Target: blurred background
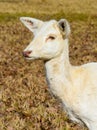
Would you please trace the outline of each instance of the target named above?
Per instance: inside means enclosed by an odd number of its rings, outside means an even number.
[[[80,65],[89,62],[97,61],[97,0],[0,0],[0,130],[85,130],[87,129],[71,122],[66,114],[63,110],[61,105],[50,93],[46,82],[45,75],[44,63],[40,60],[34,61],[35,62],[25,60],[22,55],[23,50],[29,43],[33,39],[33,35],[27,28],[23,26],[19,19],[21,16],[25,16],[37,18],[45,21],[52,19],[60,20],[61,18],[65,18],[69,21],[71,28],[71,33],[69,43],[70,57],[70,61],[72,65]]]

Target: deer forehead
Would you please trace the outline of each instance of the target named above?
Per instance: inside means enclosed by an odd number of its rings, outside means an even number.
[[[56,34],[56,35],[60,34],[60,33],[57,21],[53,20],[46,22],[44,22],[42,26],[37,32],[38,35],[42,35],[43,36],[51,34]]]

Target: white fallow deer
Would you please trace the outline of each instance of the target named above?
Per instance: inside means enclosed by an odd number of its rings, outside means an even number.
[[[61,19],[60,21],[52,20],[44,22],[40,20],[32,18],[26,17],[21,17],[20,19],[25,26],[34,34],[34,37],[32,41],[23,52],[24,57],[31,60],[40,59],[44,60],[46,71],[46,76],[48,85],[53,94],[60,99],[71,120],[76,121],[74,122],[85,124],[88,128],[90,130],[97,130],[97,63],[90,63],[79,66],[72,66],[70,63],[69,59],[68,40],[70,32],[70,27],[68,21],[65,19]]]

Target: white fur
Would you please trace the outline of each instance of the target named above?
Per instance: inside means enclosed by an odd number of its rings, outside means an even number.
[[[54,20],[49,21],[45,22],[31,18],[24,17],[20,19],[34,34],[35,36],[33,40],[24,51],[32,51],[31,55],[30,53],[28,59],[42,59],[46,61],[45,65],[46,69],[46,76],[48,84],[53,94],[59,98],[62,102],[64,106],[64,108],[70,116],[71,120],[75,121],[79,123],[84,123],[89,129],[90,130],[97,130],[97,100],[96,102],[97,96],[97,63],[90,63],[79,66],[72,66],[69,61],[68,42],[68,37],[70,32],[70,28],[68,22],[64,19],[58,22]],[[34,29],[32,25],[30,25],[24,21],[29,21],[30,18],[30,23],[33,22],[36,27],[34,31]],[[61,22],[63,22],[65,26],[65,30],[63,33],[61,29],[62,29]],[[65,32],[65,36],[63,40],[63,37],[63,36]],[[54,39],[50,37],[53,35]]]

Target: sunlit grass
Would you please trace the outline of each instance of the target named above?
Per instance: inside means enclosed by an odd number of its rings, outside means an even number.
[[[62,18],[65,18],[72,22],[73,21],[77,22],[78,21],[85,21],[83,22],[87,21],[91,21],[89,20],[96,21],[97,19],[96,15],[90,15],[84,14],[80,13],[82,14],[73,13],[69,13],[67,14],[61,11],[59,12],[54,14],[50,14],[38,13],[24,13],[26,12],[22,13],[11,14],[9,13],[0,13],[0,22],[3,22],[16,21],[14,20],[19,21],[20,17],[24,16],[37,18],[43,20],[47,20],[54,19],[58,20]]]

